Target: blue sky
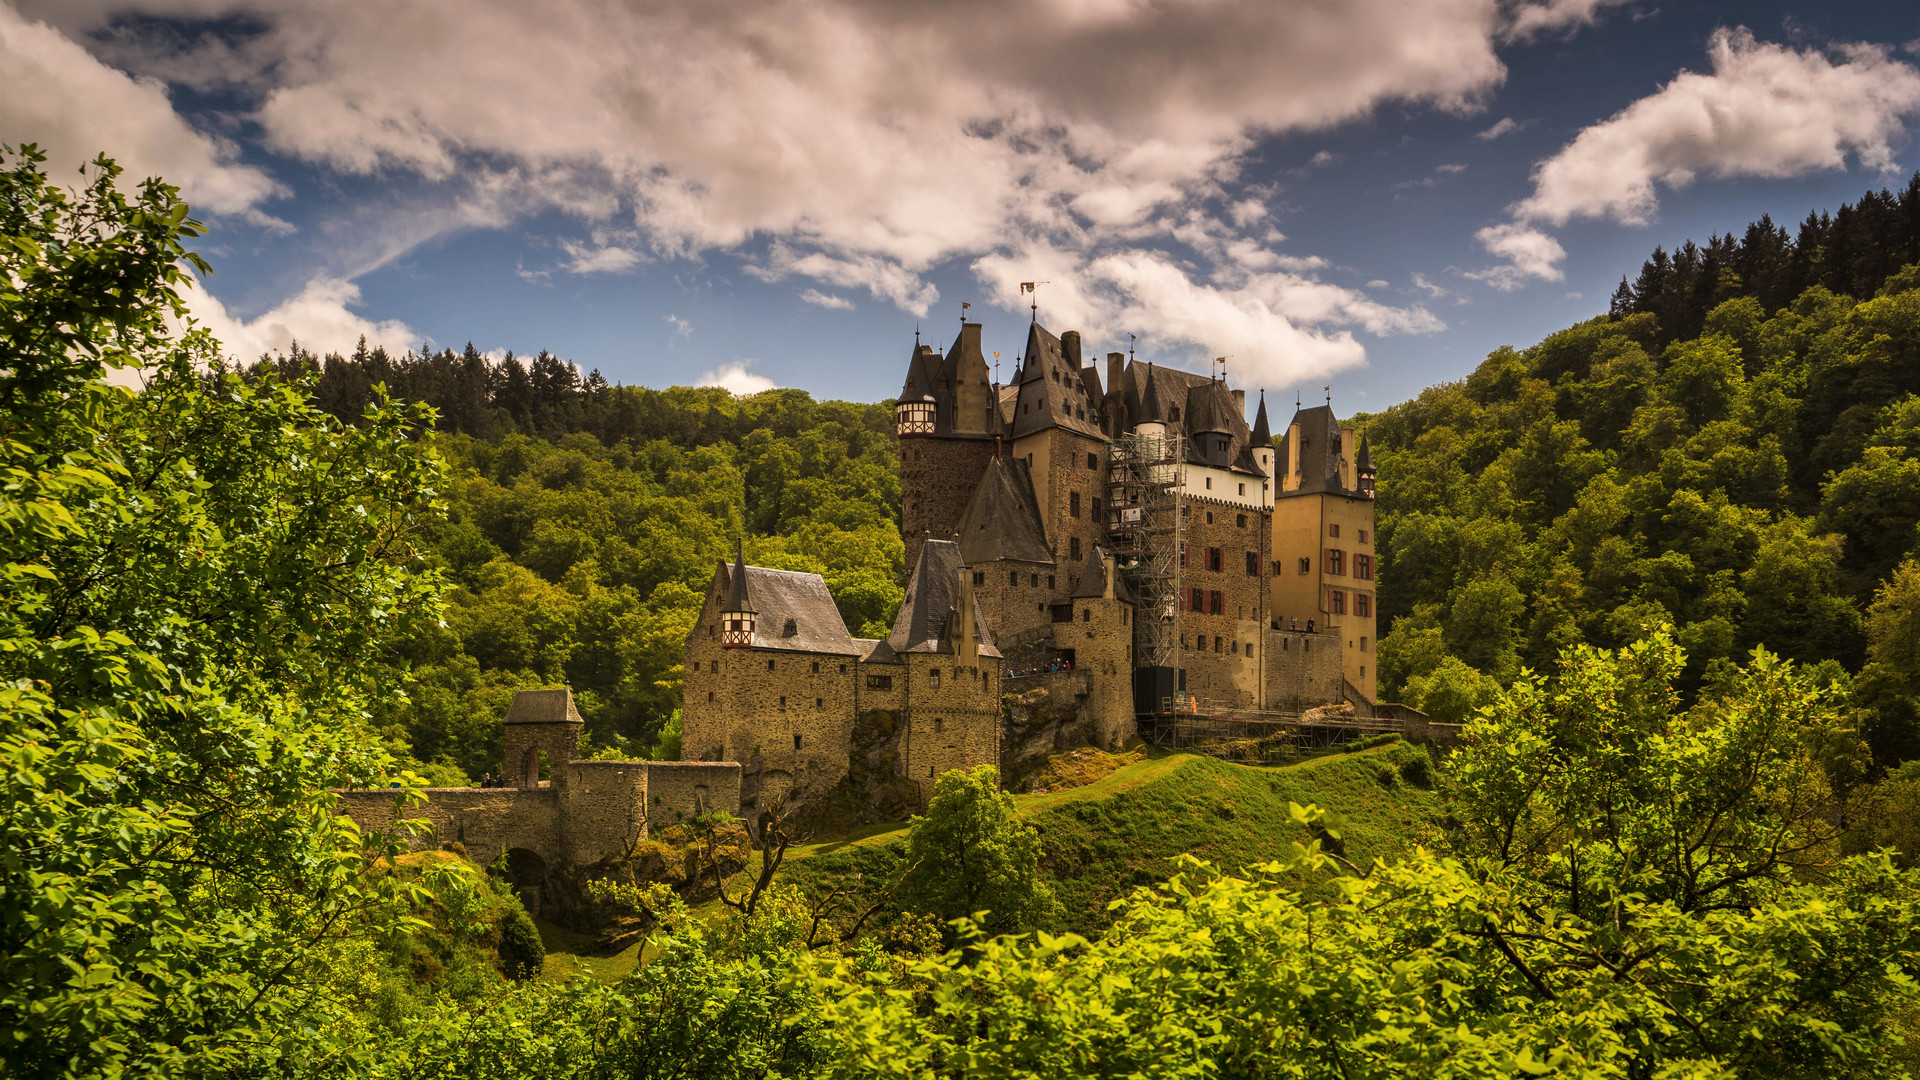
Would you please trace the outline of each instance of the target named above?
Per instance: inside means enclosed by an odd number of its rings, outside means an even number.
[[[1739,228],[1764,212],[1787,224],[1874,187],[1901,185],[1920,163],[1920,4],[1656,4],[1603,0],[1437,0],[1409,3],[1069,0],[908,5],[871,0],[686,0],[626,6],[576,0],[285,4],[254,0],[0,0],[0,142],[39,141],[64,168],[99,149],[180,183],[215,228],[203,246],[216,271],[196,309],[242,356],[288,342],[345,351],[361,333],[381,342],[555,353],[622,383],[802,386],[818,396],[878,400],[895,394],[917,324],[944,346],[968,300],[992,350],[1017,353],[1027,317],[1018,282],[1038,279],[1042,320],[1105,353],[1137,334],[1144,357],[1205,370],[1208,356],[1227,355],[1234,382],[1281,396],[1331,383],[1341,409],[1376,409],[1468,371],[1494,346],[1524,344],[1594,313],[1654,246]]]

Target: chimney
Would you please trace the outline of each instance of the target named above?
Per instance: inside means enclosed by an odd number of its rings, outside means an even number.
[[[959,351],[963,356],[980,356],[982,325],[976,322],[962,323],[961,339]]]
[[[1110,352],[1107,356],[1107,370],[1106,389],[1110,392],[1120,391],[1121,383],[1124,372],[1124,354],[1119,352]]]
[[[1244,420],[1246,411],[1245,408],[1245,393],[1244,389],[1235,389],[1231,391],[1234,403],[1236,414]]]
[[[1064,357],[1071,370],[1077,372],[1080,368],[1082,363],[1081,354],[1081,334],[1077,331],[1065,331],[1061,336],[1061,344]]]

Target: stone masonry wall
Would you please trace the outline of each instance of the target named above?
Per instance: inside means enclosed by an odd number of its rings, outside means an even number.
[[[432,826],[431,833],[413,835],[409,843],[413,850],[427,849],[452,840],[462,843],[470,860],[485,866],[507,848],[526,848],[550,863],[564,858],[559,791],[552,787],[529,789],[501,788],[428,788],[424,805],[396,807],[395,790],[381,789],[337,792],[338,811],[350,817],[363,831],[388,828],[397,818],[424,819]]]
[[[1021,670],[1040,665],[1052,644],[1050,607],[1060,590],[1058,575],[1053,566],[1009,561],[997,561],[970,569],[980,577],[974,592],[979,609],[993,632],[995,645],[1006,659],[1009,670]]]
[[[1203,611],[1188,606],[1182,613],[1182,665],[1187,671],[1187,691],[1211,704],[1233,708],[1256,708],[1261,695],[1258,645],[1260,628],[1266,624],[1265,553],[1268,520],[1264,512],[1202,499],[1187,499],[1182,533],[1188,556],[1180,576],[1185,599],[1197,588],[1201,590]],[[1220,570],[1209,570],[1208,548],[1220,549]],[[1211,600],[1213,591],[1221,592],[1222,612],[1212,613]],[[1256,574],[1247,574],[1247,553],[1254,554]]]
[[[577,866],[587,866],[607,856],[620,853],[649,836],[647,815],[649,763],[641,761],[573,761],[561,767],[567,772],[565,784],[560,786],[561,835],[566,859]]]
[[[949,539],[956,531],[977,485],[996,449],[992,438],[941,438],[910,436],[899,440],[902,507],[901,531],[905,547],[906,567],[916,566],[922,544],[926,538]]]
[[[902,752],[905,776],[920,788],[922,805],[931,798],[935,780],[944,772],[998,761],[1001,680],[995,663],[957,668],[953,654],[912,654],[906,657],[908,689]],[[940,673],[936,687],[934,672]]]
[[[650,832],[658,832],[681,822],[715,810],[737,813],[743,768],[735,762],[648,762],[648,798],[646,816]]]
[[[1342,640],[1338,631],[1309,633],[1302,631],[1268,631],[1265,656],[1269,690],[1268,708],[1284,710],[1299,710],[1343,701]]]
[[[1132,692],[1132,605],[1101,597],[1072,600],[1072,621],[1053,625],[1056,649],[1073,651],[1076,673],[1084,673],[1089,679],[1083,704],[1089,723],[1088,742],[1105,749],[1117,749],[1135,734]]]

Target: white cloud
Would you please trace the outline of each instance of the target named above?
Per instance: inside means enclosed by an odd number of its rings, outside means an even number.
[[[1366,282],[1366,287],[1371,289],[1378,288],[1386,288],[1390,286],[1390,282],[1383,279],[1374,279]]]
[[[1787,177],[1845,168],[1849,155],[1869,170],[1893,167],[1895,142],[1905,134],[1904,118],[1920,109],[1920,73],[1879,46],[1858,44],[1838,47],[1832,53],[1759,42],[1745,29],[1721,29],[1710,40],[1711,74],[1683,71],[1657,93],[1638,100],[1609,119],[1584,129],[1561,151],[1534,168],[1534,192],[1517,207],[1516,218],[1559,225],[1573,218],[1609,218],[1624,224],[1646,224],[1657,208],[1657,185],[1680,188],[1698,178]]]
[[[570,240],[561,240],[561,247],[570,257],[564,269],[573,274],[616,273],[626,271],[641,262],[643,257],[640,253],[617,245],[600,245],[583,244]]]
[[[360,301],[360,290],[352,282],[320,277],[308,282],[299,294],[249,321],[232,316],[219,299],[196,287],[184,293],[190,313],[222,342],[224,355],[248,364],[267,353],[288,351],[295,342],[316,354],[351,352],[363,335],[370,347],[383,346],[396,353],[421,345],[425,337],[399,320],[370,320],[348,309]]]
[[[79,45],[46,23],[28,21],[9,5],[0,2],[0,115],[0,144],[36,143],[49,154],[48,164],[63,183],[70,183],[73,169],[104,151],[117,160],[132,183],[158,174],[179,187],[196,213],[235,215],[277,232],[290,227],[258,209],[264,201],[286,192],[264,170],[238,163],[236,146],[193,129],[175,113],[164,86],[153,80],[137,80],[98,61]]]
[[[1523,42],[1545,35],[1558,33],[1568,35],[1582,28],[1595,24],[1606,9],[1623,5],[1630,0],[1538,0],[1517,4],[1512,8],[1510,20],[1503,34],[1504,40]]]
[[[1447,175],[1456,175],[1465,171],[1468,169],[1468,165],[1460,163],[1449,163],[1437,166],[1435,171],[1440,174]]]
[[[1702,176],[1712,179],[1743,177],[1782,178],[1845,168],[1850,157],[1868,169],[1892,169],[1895,143],[1905,135],[1904,118],[1920,110],[1920,71],[1893,58],[1886,47],[1864,44],[1798,49],[1758,41],[1743,27],[1714,32],[1708,46],[1711,74],[1683,71],[1657,92],[1638,100],[1605,121],[1587,127],[1556,154],[1534,166],[1532,193],[1512,207],[1512,221],[1477,231],[1482,246],[1509,263],[1466,275],[1504,290],[1516,288],[1530,279],[1560,281],[1564,248],[1540,229],[1579,219],[1610,219],[1624,225],[1646,225],[1658,209],[1658,187],[1681,188]]]
[[[678,336],[685,338],[690,338],[693,328],[691,322],[672,313],[664,315],[664,321],[670,324]]]
[[[810,288],[801,291],[799,297],[802,301],[809,304],[835,310],[850,310],[854,308],[854,304],[843,297],[836,295],[824,293],[816,289]]]
[[[1344,328],[1436,326],[1423,310],[1364,306],[1312,278],[1319,256],[1270,250],[1280,237],[1241,175],[1257,142],[1276,133],[1318,131],[1392,107],[1472,113],[1506,78],[1495,47],[1511,36],[1590,22],[1595,1],[1428,0],[1418,4],[1141,3],[1130,0],[990,0],[906,7],[888,0],[609,3],[587,0],[287,4],[269,0],[25,0],[73,36],[98,31],[125,14],[236,20],[256,30],[239,46],[112,36],[115,61],[173,78],[212,80],[259,104],[245,117],[270,149],[343,173],[414,179],[445,201],[341,245],[348,278],[432,237],[557,209],[578,219],[595,239],[563,246],[571,273],[617,272],[649,259],[743,250],[762,280],[802,279],[844,301],[848,289],[920,314],[940,298],[927,276],[938,265],[1005,266],[1045,249],[1057,280],[1092,274],[1129,253],[1144,253],[1157,294],[1244,312],[1308,354],[1345,364],[1360,348]],[[1041,265],[1022,263],[1016,281],[1048,276]],[[1199,261],[1168,254],[1195,240]],[[1057,288],[1062,319],[1079,302]],[[1308,167],[1338,160],[1322,150]]]
[[[747,359],[732,362],[703,374],[695,385],[702,387],[723,387],[735,396],[745,397],[775,388],[777,384],[769,378],[747,371],[756,361]]]
[[[1494,124],[1476,134],[1474,138],[1484,141],[1489,141],[1526,129],[1534,124],[1534,120],[1517,121],[1510,117],[1504,117]]]
[[[1557,265],[1565,256],[1565,250],[1555,238],[1537,229],[1519,223],[1508,223],[1482,228],[1476,232],[1476,238],[1487,251],[1509,261],[1504,265],[1467,273],[1466,277],[1487,282],[1502,291],[1513,291],[1533,278],[1554,281],[1564,280],[1564,274]]]
[[[1427,293],[1430,297],[1439,298],[1451,295],[1450,290],[1433,283],[1423,274],[1415,271],[1411,276],[1410,280],[1413,287]]]

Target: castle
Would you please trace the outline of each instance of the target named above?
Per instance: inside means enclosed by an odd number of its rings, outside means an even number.
[[[1054,335],[1034,320],[1014,382],[1000,387],[990,377],[978,323],[966,323],[946,353],[916,342],[896,408],[902,499],[901,531],[910,570],[904,601],[885,641],[852,638],[818,575],[720,563],[686,642],[682,758],[744,763],[748,804],[819,801],[854,786],[857,798],[895,802],[888,817],[925,802],[939,773],[1002,758],[1004,702],[1040,685],[1075,703],[1084,740],[1114,747],[1134,736],[1142,719],[1171,713],[1272,714],[1343,701],[1367,710],[1374,699],[1373,469],[1366,438],[1338,422],[1329,406],[1299,408],[1276,445],[1262,396],[1249,426],[1244,394],[1221,379],[1106,356],[1106,377],[1083,359],[1079,332]]]

